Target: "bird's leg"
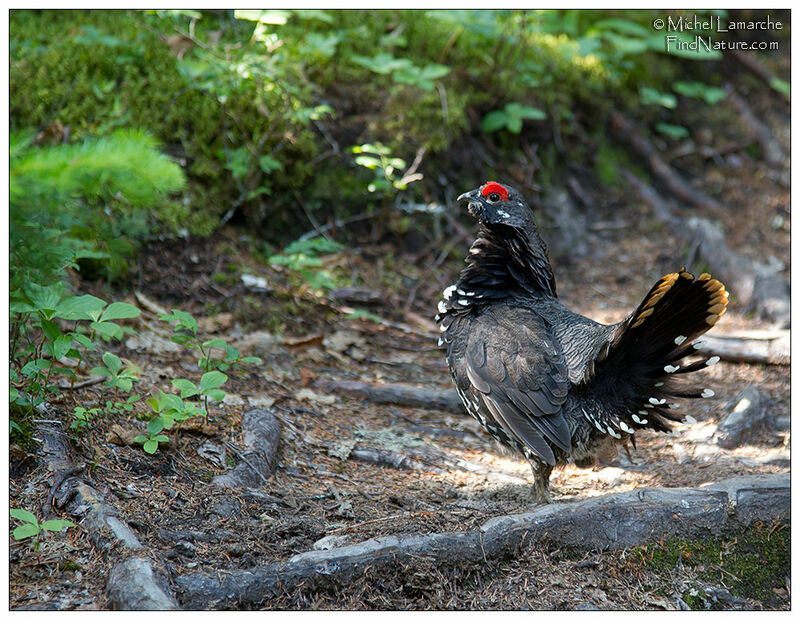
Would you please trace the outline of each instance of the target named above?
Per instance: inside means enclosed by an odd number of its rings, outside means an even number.
[[[549,493],[549,478],[553,468],[547,464],[533,460],[529,460],[532,469],[534,478],[534,482],[531,488],[531,492],[534,502],[539,504],[552,503]]]

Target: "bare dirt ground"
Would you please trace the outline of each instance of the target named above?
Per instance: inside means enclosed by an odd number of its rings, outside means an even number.
[[[394,243],[362,246],[326,263],[326,268],[351,274],[354,284],[381,292],[381,302],[367,308],[385,322],[346,318],[337,306],[271,268],[232,233],[210,240],[161,243],[142,254],[134,288],[165,308],[180,307],[200,318],[204,336],[223,338],[264,363],[233,374],[225,387],[228,397],[203,424],[184,424],[154,456],[135,446],[115,443],[112,426],[141,431],[145,423],[133,417],[111,416],[98,420],[87,433],[71,439],[75,452],[87,466],[81,475],[105,496],[153,556],[165,561],[174,575],[250,568],[307,551],[326,536],[340,536],[337,545],[384,535],[473,529],[492,517],[529,510],[529,465],[493,442],[470,417],[436,410],[371,403],[320,387],[319,379],[450,388],[450,379],[431,319],[441,290],[455,280],[470,240],[462,241],[449,259],[431,267],[437,251],[421,257]],[[528,547],[515,557],[478,565],[444,568],[424,559],[327,588],[300,588],[263,603],[268,609],[671,609],[709,574],[689,561],[658,568],[630,549],[576,557],[564,549]],[[649,486],[685,487],[747,474],[789,472],[790,367],[722,362],[692,380],[715,391],[717,398],[686,404],[696,424],[678,425],[671,434],[637,433],[637,449],[610,458],[592,470],[567,466],[552,474],[552,495],[555,503]],[[687,249],[622,190],[596,190],[597,208],[584,211],[590,230],[586,257],[553,256],[560,296],[567,306],[602,322],[618,321],[631,311],[659,276],[682,266]],[[37,552],[28,541],[10,541],[10,599],[12,608],[104,609],[109,562],[79,526],[63,536],[45,538]],[[709,166],[696,185],[714,189],[727,207],[723,222],[731,247],[758,257],[775,256],[789,268],[789,191],[746,154],[724,166]],[[258,491],[216,488],[209,481],[236,464],[242,413],[252,406],[268,406],[282,425],[276,473]],[[200,378],[193,353],[184,350],[158,352],[156,346],[129,339],[114,350],[143,371],[135,392],[170,391],[173,377]],[[730,400],[751,384],[769,399],[769,419],[783,423],[764,426],[741,447],[723,451],[713,441],[717,425],[731,409]],[[10,470],[11,506],[38,507],[46,503],[52,480],[35,449],[12,448]],[[476,471],[443,468],[395,469],[353,458],[357,447],[399,451],[428,447],[473,464]],[[96,384],[54,401],[68,424],[71,408],[103,402],[108,395]],[[735,296],[715,333],[771,327],[738,310]],[[789,582],[770,584],[772,601],[746,600],[745,607],[789,609]],[[167,340],[171,332],[147,309],[131,327]],[[239,271],[264,276],[274,290],[264,294],[242,289]],[[226,454],[221,463],[199,455],[209,444]],[[720,568],[711,585],[725,589],[735,584]]]

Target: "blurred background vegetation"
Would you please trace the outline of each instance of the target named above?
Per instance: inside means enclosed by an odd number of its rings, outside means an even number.
[[[30,279],[42,284],[62,277],[67,267],[80,267],[84,275],[123,278],[137,247],[146,240],[186,234],[205,236],[226,225],[243,225],[279,248],[321,223],[377,216],[385,230],[401,234],[414,224],[413,213],[433,213],[463,190],[494,176],[539,191],[562,184],[564,174],[578,165],[592,182],[615,185],[620,162],[637,172],[637,163],[605,136],[609,109],[629,111],[662,143],[673,143],[690,135],[702,121],[687,111],[685,104],[713,106],[725,98],[717,51],[665,53],[664,34],[651,26],[664,11],[475,10],[99,11],[18,10],[10,12],[11,297]],[[514,165],[523,152],[537,160],[536,180]],[[788,84],[776,79],[771,88],[788,94]],[[724,16],[726,11],[694,12],[699,15]]]

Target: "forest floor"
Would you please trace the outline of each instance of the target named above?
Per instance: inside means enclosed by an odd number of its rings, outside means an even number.
[[[259,356],[263,363],[230,373],[225,399],[202,424],[184,424],[154,456],[115,438],[123,429],[141,433],[145,422],[116,414],[97,420],[88,431],[69,440],[77,457],[88,465],[81,476],[102,493],[153,556],[167,563],[172,576],[195,572],[243,569],[289,558],[331,535],[345,545],[387,534],[459,531],[476,528],[492,517],[530,511],[528,464],[500,447],[468,416],[438,410],[371,403],[323,386],[342,380],[448,389],[451,381],[432,319],[442,288],[455,281],[470,240],[462,238],[452,256],[436,265],[437,247],[424,254],[405,250],[399,242],[367,243],[326,260],[325,268],[346,270],[361,287],[380,292],[378,302],[364,307],[384,321],[348,318],[341,304],[290,282],[230,231],[208,240],[161,242],[142,251],[132,293],[119,298],[141,306],[144,298],[167,309],[177,306],[199,318],[204,337],[225,339],[244,354]],[[533,545],[511,559],[450,568],[423,560],[328,587],[300,587],[263,602],[270,609],[678,609],[707,584],[738,595],[741,577],[731,573],[723,554],[760,552],[741,548],[742,537],[720,540],[719,562],[693,562],[689,551],[658,564],[660,546],[576,555],[564,549]],[[692,487],[737,476],[790,471],[790,366],[721,362],[691,380],[716,391],[716,398],[685,404],[696,422],[667,434],[637,433],[637,449],[611,456],[591,470],[569,465],[552,473],[551,494],[555,503],[646,487]],[[687,254],[682,244],[626,191],[604,188],[591,191],[597,207],[581,210],[588,227],[585,256],[552,256],[561,300],[571,309],[605,323],[621,320],[635,307],[659,276],[681,267]],[[10,542],[10,606],[15,609],[102,609],[108,606],[105,584],[111,563],[79,526],[63,536],[44,537],[37,552],[28,540]],[[789,268],[789,189],[776,182],[762,163],[736,152],[705,168],[693,185],[711,189],[727,208],[722,219],[730,246],[755,257],[775,256]],[[142,369],[135,392],[172,391],[170,380],[180,375],[196,381],[201,374],[192,351],[167,345],[171,331],[147,307],[130,325],[140,334],[117,344],[114,352]],[[253,406],[269,407],[282,427],[276,471],[259,491],[217,488],[209,482],[239,462],[242,413]],[[768,418],[785,424],[763,426],[741,446],[727,451],[715,445],[715,428],[732,408],[732,399],[750,384],[768,398]],[[36,507],[47,503],[52,479],[36,450],[12,446],[10,472],[12,506]],[[355,459],[356,448],[396,451],[430,449],[473,464],[473,471],[418,461],[418,469],[399,469]],[[782,549],[787,561],[760,593],[740,595],[739,608],[790,609],[788,547]],[[67,425],[74,405],[87,407],[108,397],[100,384],[61,394],[53,403]],[[740,311],[733,296],[727,314],[712,332],[719,334],[772,327]],[[272,291],[260,293],[245,289],[237,279],[241,271],[266,278]],[[723,599],[716,608],[732,608]]]

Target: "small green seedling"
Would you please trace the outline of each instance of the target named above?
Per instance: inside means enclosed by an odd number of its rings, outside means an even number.
[[[59,532],[65,528],[74,527],[75,525],[72,521],[58,519],[46,520],[40,523],[34,514],[24,509],[10,509],[10,513],[13,518],[23,522],[23,524],[15,528],[12,533],[15,540],[22,540],[27,538],[36,537],[34,543],[34,550],[38,551],[40,542],[41,531]]]
[[[219,388],[227,381],[228,377],[224,373],[217,371],[210,371],[202,375],[199,386],[190,381],[182,378],[173,380],[172,385],[180,390],[180,394],[182,399],[194,396],[199,396],[203,398],[206,412],[208,413],[208,399],[211,398],[220,403],[225,397],[226,393]]]
[[[102,357],[102,360],[105,365],[92,368],[91,373],[100,376],[107,377],[106,385],[111,388],[118,388],[126,392],[130,392],[134,381],[139,381],[139,375],[138,370],[135,366],[129,365],[124,369],[122,359],[110,352],[105,352]]]
[[[260,358],[252,356],[242,357],[237,349],[221,339],[214,339],[202,343],[203,349],[221,349],[225,351],[224,358],[203,357],[198,361],[198,365],[205,371],[215,370],[224,371],[237,367],[241,364],[257,364],[262,361]]]
[[[85,409],[84,407],[76,406],[73,412],[73,420],[68,428],[79,433],[90,427],[96,417],[100,415],[102,411],[101,408],[97,408]]]
[[[148,423],[147,430],[147,435],[141,434],[134,439],[135,442],[143,444],[143,450],[149,454],[154,454],[158,449],[160,443],[166,443],[170,440],[167,436],[161,433],[164,427],[164,422],[160,417],[152,420]]]

